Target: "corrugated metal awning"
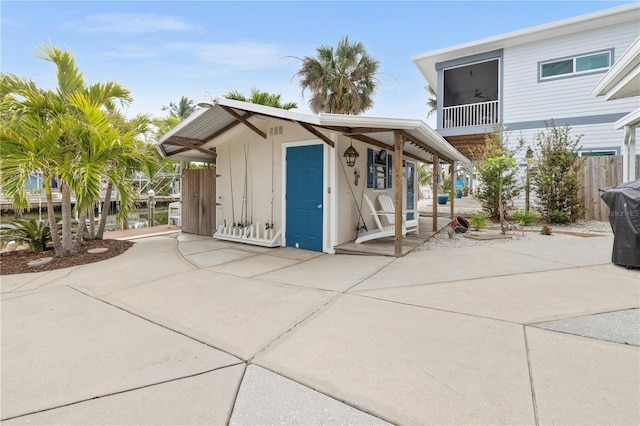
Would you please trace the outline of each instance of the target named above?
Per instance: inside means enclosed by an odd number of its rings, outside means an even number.
[[[387,149],[393,149],[395,134],[399,132],[407,143],[404,146],[404,154],[416,160],[428,163],[432,162],[433,154],[437,153],[440,159],[449,162],[455,161],[468,162],[470,161],[423,121],[419,120],[359,116],[336,114],[309,115],[286,110],[222,98],[216,98],[210,107],[198,109],[185,120],[162,137],[157,143],[160,152],[166,157],[189,161],[213,162],[216,155],[216,147],[228,141],[234,136],[248,128],[265,138],[268,137],[255,125],[260,118],[268,117],[296,123],[327,143],[333,146],[333,142],[329,137],[329,132],[336,132],[365,143]]]

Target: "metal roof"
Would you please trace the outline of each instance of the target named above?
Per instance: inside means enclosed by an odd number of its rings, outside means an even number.
[[[393,149],[396,132],[401,132],[405,141],[404,154],[422,162],[432,162],[432,153],[437,153],[439,157],[445,161],[454,161],[469,162],[467,158],[453,147],[441,136],[421,120],[358,116],[337,114],[326,114],[312,115],[223,98],[216,98],[209,107],[198,109],[184,121],[160,138],[156,143],[159,150],[166,157],[189,161],[213,161],[216,147],[243,131],[251,131],[262,132],[255,126],[259,119],[266,117],[298,123],[308,131],[328,143],[333,144],[328,135],[329,132],[336,132],[372,145]]]

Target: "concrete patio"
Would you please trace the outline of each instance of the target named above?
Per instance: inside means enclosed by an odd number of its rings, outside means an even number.
[[[125,254],[107,261],[52,272],[1,276],[1,416],[3,424],[200,424],[230,425],[399,424],[567,424],[638,425],[640,418],[640,272],[610,264],[612,237],[578,238],[499,244],[461,249],[413,252],[402,258],[324,254],[285,248],[267,249],[184,234],[142,238]]]

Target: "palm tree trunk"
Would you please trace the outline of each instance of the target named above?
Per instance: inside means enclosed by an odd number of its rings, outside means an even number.
[[[62,256],[64,252],[61,241],[58,231],[58,226],[55,217],[50,180],[50,176],[44,174],[43,177],[45,187],[45,191],[47,208],[47,215],[50,227],[52,239],[56,256]]]
[[[106,193],[101,212],[102,211],[98,228],[95,238],[100,240],[103,239],[103,236],[106,225],[107,218],[111,201],[111,196],[113,188],[113,182],[109,181],[106,191]]]
[[[94,208],[92,207],[93,208],[87,210],[87,217],[89,220],[88,238],[91,239],[95,239],[96,232],[94,216]]]
[[[86,230],[86,220],[87,218],[86,211],[82,210],[79,216],[79,221],[76,233],[75,241],[70,251],[72,255],[76,255],[80,252],[84,234]]]
[[[62,246],[65,254],[71,250],[73,245],[72,232],[72,219],[71,196],[71,192],[69,186],[63,181],[61,185],[62,204],[61,208],[62,212]]]

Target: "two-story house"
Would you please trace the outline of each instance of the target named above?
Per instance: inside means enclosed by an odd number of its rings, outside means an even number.
[[[496,123],[502,123],[508,132],[510,144],[515,144],[521,136],[528,146],[532,146],[536,135],[553,120],[557,126],[571,126],[571,136],[581,135],[581,143],[584,154],[597,155],[621,155],[624,129],[615,129],[614,123],[638,107],[638,98],[622,98],[608,101],[592,94],[593,87],[633,43],[640,34],[640,3],[635,3],[464,44],[416,55],[411,58],[431,87],[437,90],[437,132],[461,152],[473,160],[476,146],[484,143],[484,134],[491,131]]]

